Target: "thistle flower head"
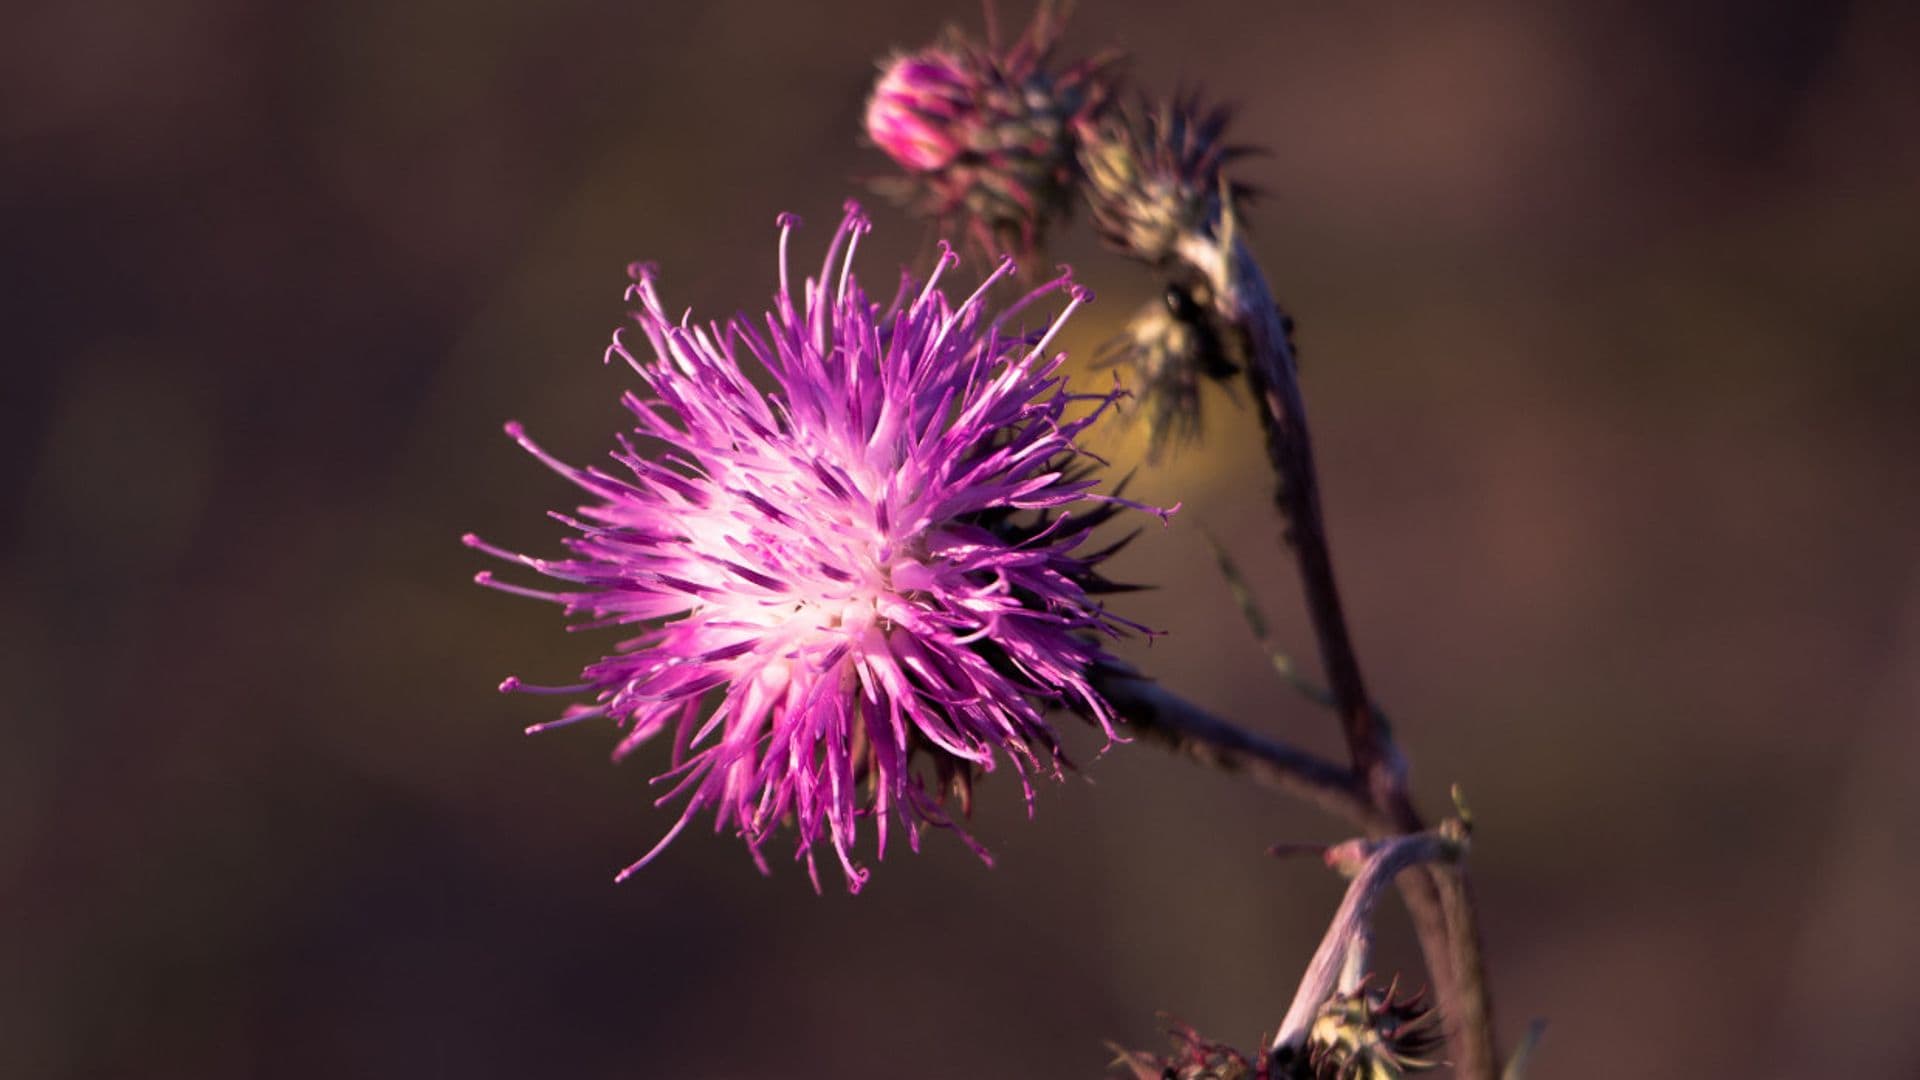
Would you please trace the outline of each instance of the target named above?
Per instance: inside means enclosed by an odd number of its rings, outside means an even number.
[[[1320,1080],[1397,1080],[1406,1073],[1437,1068],[1443,1039],[1438,1014],[1425,1003],[1423,993],[1406,999],[1397,997],[1397,984],[1391,984],[1383,990],[1362,985],[1350,993],[1336,993],[1323,1004],[1308,1033],[1305,1075]]]
[[[553,515],[576,531],[560,560],[517,555],[469,536],[468,543],[561,583],[547,591],[482,579],[483,584],[560,603],[586,627],[631,626],[638,631],[561,692],[588,696],[543,728],[606,716],[626,730],[615,756],[662,736],[674,746],[664,801],[684,799],[679,818],[659,844],[620,876],[644,866],[700,813],[743,837],[756,860],[784,822],[817,885],[814,845],[829,843],[852,890],[867,878],[853,854],[860,821],[869,818],[883,855],[890,822],[902,824],[915,848],[923,826],[953,826],[945,796],[967,798],[972,775],[1011,761],[1031,799],[1030,771],[1059,772],[1063,759],[1044,712],[1055,705],[1079,711],[1112,737],[1115,718],[1087,677],[1105,657],[1100,641],[1134,627],[1092,599],[1112,587],[1095,569],[1107,551],[1081,550],[1095,527],[1131,503],[1093,494],[1088,455],[1074,441],[1115,399],[1111,393],[1077,417],[1060,373],[1065,355],[1048,351],[1056,331],[1087,294],[1063,275],[995,315],[984,300],[989,286],[1013,273],[1008,260],[957,305],[938,286],[956,259],[948,250],[923,286],[906,280],[889,308],[871,301],[850,269],[866,220],[851,203],[816,278],[790,282],[785,251],[797,219],[781,217],[779,289],[765,320],[701,325],[670,319],[645,267],[629,290],[650,355],[637,355],[618,334],[609,352],[635,370],[651,395],[626,395],[638,437],[659,441],[657,453],[622,435],[611,470],[566,466],[509,424],[509,434],[591,498],[576,516]],[[1038,334],[1012,329],[1025,310],[1054,293],[1067,301]],[[771,378],[771,393],[749,380],[749,367]]]
[[[897,54],[885,64],[866,111],[867,136],[907,172],[904,178],[882,184],[883,190],[952,226],[961,225],[982,250],[1035,251],[1049,223],[1068,212],[1077,175],[1077,133],[1093,123],[1109,103],[1117,54],[1106,54],[1059,69],[1052,62],[1064,15],[1045,1],[1013,47],[1002,50],[991,33],[984,45],[951,28],[939,44],[914,52]]]
[[[1182,236],[1211,233],[1221,219],[1224,199],[1238,199],[1250,192],[1244,185],[1230,183],[1223,187],[1222,164],[1249,151],[1223,141],[1231,113],[1226,107],[1203,108],[1195,95],[1186,95],[1129,111],[1115,110],[1084,132],[1078,149],[1093,223],[1105,242],[1118,252],[1151,264],[1165,264],[1173,258]]]

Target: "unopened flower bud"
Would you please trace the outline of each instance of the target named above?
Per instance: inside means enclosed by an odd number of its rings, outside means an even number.
[[[869,101],[866,117],[867,136],[908,173],[904,178],[882,185],[886,191],[950,226],[962,226],[981,250],[1011,249],[1029,254],[1038,247],[1049,224],[1069,211],[1079,172],[1077,139],[1102,114],[1112,95],[1110,75],[1118,57],[1108,53],[1056,71],[1051,61],[1062,23],[1052,4],[1042,4],[1025,33],[1008,49],[976,42],[957,30],[949,30],[939,45],[898,55],[886,65]]]
[[[866,132],[874,143],[906,169],[923,172],[943,169],[961,152],[953,133],[962,114],[970,108],[967,78],[961,61],[937,49],[915,54],[897,56],[887,65],[869,100],[865,117]]]
[[[1222,216],[1222,199],[1243,195],[1247,189],[1232,185],[1222,191],[1221,165],[1246,150],[1228,145],[1222,139],[1230,114],[1226,108],[1202,109],[1197,99],[1169,100],[1134,117],[1115,113],[1083,134],[1079,154],[1094,225],[1108,245],[1125,255],[1153,264],[1163,264],[1173,257],[1182,235],[1211,233]]]

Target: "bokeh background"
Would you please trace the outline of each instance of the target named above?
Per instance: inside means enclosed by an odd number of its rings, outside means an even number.
[[[1160,1009],[1244,1045],[1275,1024],[1340,887],[1312,864],[1265,858],[1268,843],[1342,837],[1319,813],[1144,746],[1121,746],[1041,794],[1031,823],[1005,779],[986,784],[975,826],[999,859],[988,871],[952,841],[888,860],[863,895],[815,894],[793,866],[760,879],[734,839],[693,833],[628,885],[609,879],[669,824],[644,785],[658,755],[610,768],[606,730],[522,737],[550,703],[493,692],[504,673],[563,682],[598,644],[563,634],[555,610],[475,588],[463,531],[546,552],[575,494],[500,435],[512,417],[574,461],[608,449],[628,377],[599,363],[632,258],[658,261],[670,300],[717,316],[770,295],[776,211],[809,215],[808,247],[881,160],[854,137],[874,58],[980,16],[974,5],[197,0],[16,2],[0,38],[0,206],[5,379],[0,394],[0,1068],[5,1077],[1098,1077],[1108,1040],[1157,1047]],[[1481,822],[1474,863],[1504,1037],[1549,1017],[1537,1077],[1920,1076],[1920,1027],[1910,1022],[1920,880],[1920,328],[1920,21],[1900,3],[1324,4],[1084,2],[1066,51],[1127,46],[1142,87],[1198,82],[1241,105],[1259,251],[1297,319],[1342,581],[1373,685],[1398,720],[1429,809],[1462,783]],[[1164,586],[1124,603],[1168,635],[1127,653],[1189,697],[1272,734],[1332,750],[1331,724],[1273,680],[1206,555],[1202,527],[1225,537],[1291,648],[1310,647],[1246,407],[1214,395],[1205,447],[1140,473],[1140,494],[1187,508],[1126,553],[1117,575]],[[1148,292],[1148,281],[1073,228],[1055,246],[1101,294],[1065,342],[1087,355]],[[886,277],[930,239],[925,226],[880,206],[866,268]],[[1383,963],[1415,964],[1399,913],[1389,914]],[[1139,437],[1115,431],[1102,444],[1122,467],[1140,462]]]

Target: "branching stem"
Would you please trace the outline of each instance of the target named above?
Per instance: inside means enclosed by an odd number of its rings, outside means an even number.
[[[1305,799],[1362,828],[1373,828],[1375,814],[1349,768],[1272,739],[1247,731],[1178,696],[1156,682],[1131,671],[1115,668],[1095,674],[1096,689],[1128,722],[1128,729],[1207,765],[1246,774],[1261,783]]]

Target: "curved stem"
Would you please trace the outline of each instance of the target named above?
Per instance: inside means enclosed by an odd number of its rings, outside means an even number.
[[[1396,874],[1426,862],[1457,860],[1462,850],[1456,841],[1429,831],[1388,838],[1360,846],[1357,851],[1329,850],[1329,862],[1336,854],[1351,855],[1355,862],[1351,882],[1269,1047],[1270,1052],[1304,1044],[1316,1013],[1345,978],[1358,978],[1349,971],[1356,949],[1363,947],[1370,934],[1372,912],[1381,891]]]

